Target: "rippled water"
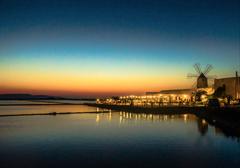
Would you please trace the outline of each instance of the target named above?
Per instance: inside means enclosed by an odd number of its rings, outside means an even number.
[[[122,112],[112,112],[108,113],[87,113],[66,115],[46,116],[0,117],[0,159],[1,167],[237,167],[240,163],[240,143],[238,139],[233,137],[226,137],[221,130],[210,125],[204,119],[199,119],[193,115],[155,115],[137,114]],[[62,110],[68,106],[57,106],[55,110]],[[80,106],[78,108],[86,109],[89,107]],[[26,107],[18,110],[24,112]],[[70,105],[68,111],[73,108]]]

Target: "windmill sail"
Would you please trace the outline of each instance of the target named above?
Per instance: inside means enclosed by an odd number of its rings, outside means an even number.
[[[207,75],[212,69],[213,68],[212,65],[210,65],[208,64],[205,69],[203,73],[205,75]]]
[[[208,64],[207,64],[205,69],[203,70],[205,71],[202,71],[201,66],[199,63],[197,63],[193,65],[194,68],[197,73],[198,74],[194,74],[190,73],[186,76],[189,78],[197,78],[196,83],[197,83],[196,87],[197,85],[197,88],[207,88],[208,86],[208,78],[207,74],[213,69],[212,65]],[[215,77],[216,76],[209,76],[209,79],[211,79]]]

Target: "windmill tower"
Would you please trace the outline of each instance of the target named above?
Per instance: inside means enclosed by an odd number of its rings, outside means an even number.
[[[197,86],[196,84],[197,88],[207,88],[208,86],[208,79],[214,78],[215,77],[207,76],[207,75],[212,69],[213,68],[212,65],[208,64],[207,65],[204,70],[205,71],[202,71],[201,66],[200,64],[194,64],[194,66],[193,66],[195,70],[198,73],[196,74],[192,74],[190,73],[186,76],[189,78],[197,78]]]

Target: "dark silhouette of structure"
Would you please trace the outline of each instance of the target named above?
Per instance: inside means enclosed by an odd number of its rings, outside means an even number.
[[[222,78],[216,79],[214,81],[214,88],[217,92],[217,93],[224,89],[224,95],[221,95],[219,96],[219,94],[215,96],[218,96],[220,97],[229,96],[233,99],[240,99],[240,76],[239,78],[237,71],[235,77]]]
[[[208,86],[208,77],[209,79],[214,78],[216,77],[212,76],[207,76],[207,75],[212,69],[213,68],[212,65],[208,64],[205,69],[206,70],[202,71],[200,64],[196,64],[198,63],[194,64],[194,66],[193,66],[195,70],[198,73],[196,74],[192,74],[190,73],[186,76],[189,78],[197,78],[197,82],[196,80],[197,84],[196,87],[199,88],[207,88]]]

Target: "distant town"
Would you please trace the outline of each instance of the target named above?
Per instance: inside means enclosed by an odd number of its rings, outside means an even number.
[[[212,65],[207,65],[205,69],[202,71],[200,64],[194,64],[194,68],[197,74],[188,74],[187,77],[196,79],[196,84],[193,88],[181,89],[166,90],[162,90],[158,92],[152,92],[150,91],[145,93],[145,95],[139,96],[132,95],[115,97],[104,99],[97,99],[97,103],[100,104],[123,105],[138,106],[158,107],[159,106],[182,106],[180,105],[189,106],[223,106],[239,104],[240,94],[240,78],[237,71],[235,72],[235,76],[226,78],[215,78],[215,76],[208,76],[208,73],[213,69]],[[214,84],[211,86],[208,85],[210,79],[214,79]]]

